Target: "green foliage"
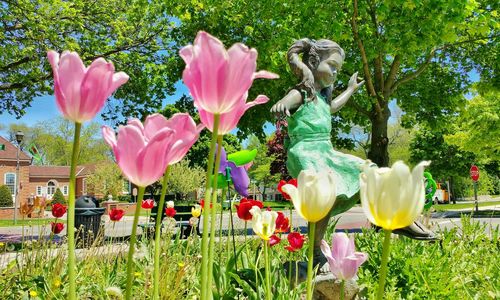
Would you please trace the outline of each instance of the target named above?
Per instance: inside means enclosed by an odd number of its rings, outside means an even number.
[[[56,0],[52,1],[39,0],[29,1],[2,1],[0,8],[0,76],[3,80],[0,84],[0,111],[6,111],[21,117],[35,97],[52,92],[51,72],[46,57],[46,51],[52,49],[60,52],[64,50],[77,51],[87,64],[97,57],[103,57],[114,62],[116,69],[130,74],[131,80],[117,92],[108,104],[105,114],[108,118],[115,119],[122,113],[126,116],[141,116],[158,109],[166,95],[174,92],[174,85],[179,76],[172,67],[179,69],[178,62],[171,59],[170,54],[177,55],[177,48],[171,44],[170,34],[176,25],[168,15],[164,1],[159,0],[147,1],[100,0],[92,1],[79,0],[73,1]]]
[[[462,227],[457,227],[442,233],[443,239],[442,243],[428,243],[409,239],[404,237],[392,239],[385,293],[384,299],[496,299],[500,295],[498,289],[500,282],[500,269],[497,262],[498,242],[498,229],[493,229],[491,236],[485,233],[486,225],[480,222],[474,222],[468,218],[461,218]],[[358,284],[366,290],[362,293],[369,299],[373,299],[377,291],[379,267],[381,259],[383,232],[366,231],[356,239],[357,248],[361,251],[368,253],[368,261],[360,268]]]
[[[37,147],[42,158],[42,164],[47,165],[58,165],[69,166],[71,162],[72,149],[74,134],[74,124],[70,121],[58,116],[58,118],[37,123],[31,127],[24,124],[10,124],[8,132],[9,140],[14,141],[16,130],[22,130],[25,134],[25,136],[23,144],[28,146],[33,143]],[[100,124],[96,123],[89,123],[82,126],[80,138],[80,150],[78,164],[90,164],[108,159],[110,150],[101,137],[100,130]]]
[[[179,194],[181,198],[180,200],[187,200],[186,198],[187,194],[193,192],[202,187],[205,181],[205,172],[202,168],[198,167],[189,167],[190,162],[185,159],[173,165],[169,166],[169,173],[168,178],[167,189],[169,193]],[[160,182],[164,181],[160,178]]]
[[[57,188],[52,198],[51,204],[55,204],[57,203],[61,204],[66,205],[66,200],[63,194],[59,188]]]
[[[249,176],[255,183],[261,194],[265,195],[267,187],[275,187],[281,178],[280,179],[281,174],[277,174],[271,175],[270,171],[271,165],[275,158],[273,155],[269,155],[268,150],[267,143],[261,143],[256,136],[251,136],[247,148],[250,150],[257,149],[257,155],[253,162],[252,166],[248,171]]]
[[[466,107],[462,110],[457,120],[454,132],[444,137],[447,142],[457,146],[462,150],[476,153],[485,161],[500,161],[500,145],[499,141],[500,133],[500,103],[499,99],[500,93],[497,88],[476,96],[468,102]]]
[[[9,188],[5,185],[0,185],[0,207],[11,207],[14,205],[12,196]]]
[[[294,40],[306,37],[315,39],[328,38],[338,42],[346,52],[347,56],[334,93],[339,94],[345,87],[350,75],[357,71],[366,81],[365,88],[351,99],[345,108],[332,118],[334,144],[339,148],[352,148],[352,144],[338,133],[348,133],[352,123],[372,130],[370,158],[377,163],[387,164],[389,160],[385,158],[387,149],[380,141],[387,136],[386,130],[390,101],[396,99],[412,119],[418,115],[420,121],[428,121],[455,111],[462,99],[456,96],[462,92],[468,83],[463,77],[474,67],[486,78],[490,78],[498,64],[495,54],[498,47],[498,12],[494,1],[442,1],[438,3],[403,1],[339,1],[335,2],[315,1],[282,1],[277,5],[271,1],[206,1],[178,0],[169,2],[170,13],[182,21],[176,31],[175,41],[180,45],[190,43],[198,30],[204,30],[218,37],[228,46],[236,42],[243,42],[259,51],[258,69],[266,69],[281,75],[279,80],[256,81],[250,92],[250,99],[260,92],[270,96],[270,103],[253,108],[246,113],[239,124],[239,135],[244,136],[254,133],[261,139],[264,135],[262,129],[266,121],[274,121],[269,111],[273,103],[282,98],[297,81],[288,71],[285,56],[287,50]],[[404,90],[404,86],[422,76],[420,82]],[[435,98],[434,89],[439,99]]]
[[[470,167],[475,162],[475,156],[473,153],[460,150],[458,147],[447,144],[444,139],[444,133],[437,130],[433,130],[422,128],[416,132],[411,144],[411,156],[410,161],[415,164],[423,160],[431,160],[431,165],[426,169],[432,174],[434,179],[439,180],[443,180],[452,176],[459,177],[468,176]]]
[[[108,161],[100,163],[95,166],[95,170],[87,177],[86,181],[87,189],[88,193],[99,196],[107,200],[107,195],[112,195],[115,199],[123,192],[124,188],[124,179],[120,170],[117,164]]]

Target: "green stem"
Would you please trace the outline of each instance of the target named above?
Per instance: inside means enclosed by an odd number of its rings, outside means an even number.
[[[213,172],[212,193],[211,201],[213,204],[213,208],[211,211],[210,229],[209,250],[208,275],[208,281],[207,283],[209,288],[207,292],[209,297],[211,290],[213,275],[213,261],[214,255],[215,231],[217,197],[217,184],[218,174],[221,157],[221,153],[223,136],[221,134],[217,139],[217,144],[218,144],[214,168]]]
[[[387,271],[387,265],[389,256],[390,248],[391,235],[392,231],[390,230],[384,230],[384,240],[382,253],[382,257],[380,269],[379,286],[378,292],[377,295],[377,300],[379,300],[383,299],[385,283],[386,279]]]
[[[222,241],[222,232],[223,218],[223,214],[224,210],[221,206],[221,210],[219,224],[219,253],[222,253],[222,248],[223,244]],[[223,188],[222,190],[221,203],[222,205],[222,200],[225,199],[226,188]]]
[[[313,262],[314,244],[314,240],[316,224],[317,223],[311,222],[309,224],[309,234],[308,241],[309,239],[308,255],[308,259],[307,280],[307,295],[306,299],[308,300],[312,300],[312,289],[313,267]]]
[[[341,280],[340,287],[340,300],[344,300],[345,296],[345,280]]]
[[[214,166],[213,166],[215,158],[214,155],[216,142],[218,135],[218,129],[220,118],[220,114],[214,114],[214,123],[210,148],[207,167],[205,190],[205,203],[203,211],[203,222],[202,245],[202,254],[201,277],[201,300],[205,300],[208,299],[208,292],[209,288],[208,283],[208,237],[209,229],[208,231],[209,224],[208,220],[209,218],[209,214],[211,210],[210,205],[211,202],[210,197],[210,185],[211,187],[210,177],[213,172]]]
[[[125,299],[130,300],[132,296],[133,272],[134,267],[133,258],[134,253],[135,249],[136,237],[136,230],[138,225],[138,221],[141,209],[141,205],[144,195],[145,187],[138,187],[138,198],[136,203],[136,207],[134,217],[130,239],[130,243],[129,247],[127,263],[127,271],[126,292]]]
[[[70,171],[69,192],[68,200],[67,223],[68,251],[68,267],[69,287],[68,300],[76,300],[76,274],[75,270],[76,266],[75,247],[75,201],[76,179],[76,169],[79,153],[79,144],[81,127],[81,123],[75,122],[75,129]]]
[[[160,247],[161,225],[162,219],[165,200],[166,193],[167,189],[168,176],[169,172],[169,168],[167,165],[163,178],[161,193],[158,205],[156,220],[155,229],[155,239],[154,266],[153,281],[154,279],[153,286],[153,299],[159,299],[159,275],[160,253]]]
[[[272,300],[271,282],[270,275],[270,270],[269,249],[269,243],[267,240],[263,240],[264,245],[264,249],[265,269],[266,289],[266,299],[268,300]]]
[[[290,213],[289,218],[290,232],[294,231],[293,230],[292,215],[293,217],[293,205],[291,206],[289,206]]]

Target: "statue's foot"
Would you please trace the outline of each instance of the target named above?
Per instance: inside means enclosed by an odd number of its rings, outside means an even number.
[[[435,241],[440,240],[440,237],[438,236],[433,232],[424,226],[424,225],[417,221],[414,222],[414,223],[404,228],[394,230],[393,233],[400,235],[406,236],[410,238],[418,240]]]

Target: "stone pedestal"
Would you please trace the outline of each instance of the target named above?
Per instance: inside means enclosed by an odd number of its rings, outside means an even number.
[[[315,288],[313,295],[313,299],[320,300],[336,300],[340,299],[340,280],[336,280],[330,272],[329,274],[318,274],[315,279],[313,284]],[[359,291],[359,288],[357,284],[354,280],[350,280],[345,282],[344,297],[345,300],[352,300],[357,299],[357,295]]]

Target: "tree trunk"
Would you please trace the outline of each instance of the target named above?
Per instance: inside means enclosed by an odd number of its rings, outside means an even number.
[[[388,145],[389,141],[387,136],[388,120],[390,116],[390,111],[387,103],[382,109],[382,113],[373,112],[371,120],[372,128],[370,149],[368,153],[368,157],[371,161],[375,163],[380,167],[385,167],[389,166],[389,162]]]

